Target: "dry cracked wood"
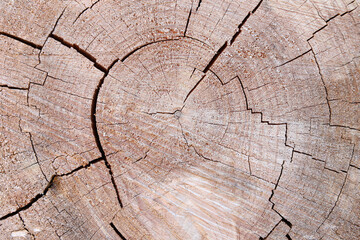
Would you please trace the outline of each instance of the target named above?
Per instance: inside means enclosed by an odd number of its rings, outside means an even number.
[[[0,239],[294,239],[360,239],[360,9],[358,0],[320,0],[286,1],[282,0],[232,1],[205,0],[151,1],[78,0],[20,1],[3,0],[0,6]]]

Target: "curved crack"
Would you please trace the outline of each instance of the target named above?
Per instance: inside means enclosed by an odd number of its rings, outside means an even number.
[[[20,207],[15,211],[0,218],[2,220],[14,215],[19,214],[23,210],[28,209],[35,202],[42,197],[45,196],[49,189],[53,184],[55,178],[69,175],[81,169],[86,168],[95,163],[104,160],[105,164],[109,171],[118,199],[120,206],[123,207],[112,171],[111,166],[107,160],[106,155],[102,146],[101,143],[97,127],[96,116],[96,109],[99,93],[104,81],[110,70],[119,59],[115,60],[107,69],[97,63],[95,58],[75,44],[70,44],[66,42],[61,38],[52,34],[53,30],[49,36],[65,45],[73,48],[88,59],[93,62],[95,67],[104,73],[104,76],[101,78],[93,96],[91,110],[91,119],[94,137],[95,137],[96,144],[101,154],[100,158],[90,161],[87,165],[78,167],[70,172],[64,174],[52,176],[48,184],[42,193],[36,195],[29,203],[22,207]],[[210,68],[222,52],[235,41],[236,37],[240,34],[242,25],[247,21],[251,14],[253,14],[259,7],[263,0],[261,0],[257,6],[250,12],[248,14],[239,26],[237,31],[231,40],[229,45],[226,41],[223,46],[218,50],[213,58],[206,67],[203,72],[206,73]],[[283,218],[274,227],[265,238],[270,235],[273,230],[282,222],[286,224],[291,228],[292,224],[287,220],[278,212],[274,208],[274,204],[271,200],[281,178],[285,161],[281,164],[281,171],[269,200],[273,204],[272,209]],[[245,96],[247,109],[251,111],[251,113],[259,113],[261,116],[261,122],[271,125],[286,125],[285,138],[285,146],[293,148],[293,153],[296,152],[293,147],[287,145],[287,123],[273,123],[263,120],[263,116],[261,112],[255,112],[250,108],[249,108],[244,89],[241,83]],[[315,60],[318,67],[321,78],[323,80],[318,62],[317,62],[315,54],[312,48],[311,49],[299,56],[279,66],[284,65],[311,51],[314,55]],[[42,46],[37,45],[33,45],[25,40],[13,36],[9,36],[12,38],[22,42],[28,45],[41,50]],[[134,50],[124,57],[121,61],[123,61],[132,54],[143,47],[149,45],[149,43]],[[116,228],[111,221],[110,225],[121,238],[122,239],[126,239]],[[337,126],[335,125],[331,125],[331,111],[326,87],[324,83],[330,114],[330,126]],[[202,78],[189,93],[186,97],[184,103],[192,91],[193,91],[203,78]],[[341,191],[335,204],[328,215],[329,216],[335,207],[341,193]],[[158,112],[156,113],[149,113],[152,114],[175,114],[173,113]],[[87,7],[83,12],[81,12],[74,22],[88,9]],[[197,152],[195,148],[194,149],[196,153],[207,160],[212,160],[206,158]],[[327,22],[338,16],[339,13],[326,21]],[[90,8],[94,6],[100,0],[97,0]],[[196,11],[200,7],[201,1],[200,0]],[[4,85],[0,87],[13,88]],[[286,238],[291,239],[287,233]],[[2,35],[8,36],[1,32],[0,33]],[[28,89],[20,89],[24,91]],[[186,143],[188,142],[184,136]],[[342,187],[344,186],[346,179],[345,180]],[[260,239],[264,239],[261,236]],[[186,26],[187,29],[188,22]]]
[[[96,144],[98,148],[101,155],[101,159],[104,159],[105,165],[108,169],[111,179],[120,207],[123,208],[123,205],[120,196],[119,191],[114,178],[112,168],[110,164],[107,160],[106,155],[102,146],[98,132],[96,118],[96,109],[98,97],[101,88],[110,70],[120,59],[117,59],[107,68],[98,63],[95,57],[85,50],[81,48],[76,44],[73,44],[65,40],[61,37],[56,35],[51,32],[49,36],[50,37],[67,47],[75,49],[79,53],[94,64],[94,67],[104,73],[103,77],[100,80],[94,92],[92,100],[90,117],[92,125],[92,129]]]
[[[91,109],[91,118],[93,134],[95,139],[96,144],[101,154],[101,158],[104,160],[105,164],[108,169],[111,179],[111,181],[115,190],[118,201],[119,204],[122,209],[123,205],[120,196],[119,192],[113,173],[112,168],[106,157],[106,155],[101,143],[97,127],[96,114],[96,110],[97,102],[100,90],[110,70],[119,60],[120,59],[116,59],[108,68],[103,71],[104,75],[100,80],[98,85],[94,92]]]
[[[176,41],[180,40],[183,38],[191,39],[195,41],[197,41],[207,46],[207,47],[211,47],[209,45],[202,41],[196,38],[187,36],[179,36],[172,39],[165,39],[149,42],[139,46],[132,50],[120,59],[121,62],[123,62],[132,55],[136,52],[150,45],[163,42]]]

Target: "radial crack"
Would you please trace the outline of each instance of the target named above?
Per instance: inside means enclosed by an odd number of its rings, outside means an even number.
[[[254,9],[247,14],[243,20],[239,25],[236,32],[229,41],[230,43],[227,41],[220,47],[209,62],[205,67],[203,71],[206,74],[210,69],[219,57],[225,50],[228,46],[232,45],[232,44],[236,39],[241,32],[241,29],[247,21],[251,15],[255,13],[256,11],[260,6],[263,1],[264,0],[260,0],[260,2],[256,5]],[[184,101],[184,104],[190,95],[203,79],[204,79],[205,75],[196,83],[196,84],[190,91],[187,95]],[[191,15],[191,9],[190,11],[188,21]],[[187,28],[186,26],[185,33]],[[187,21],[187,24],[188,26],[188,22]]]
[[[151,150],[147,150],[144,155],[145,156],[141,157],[133,162],[134,163],[136,163],[140,161],[141,160],[143,160],[147,158],[148,154],[148,152]]]
[[[38,54],[38,64],[34,67],[39,70],[41,70],[36,67],[41,64],[41,60],[40,58],[42,51],[43,46],[45,45],[48,39],[53,33],[55,31],[55,27],[56,28],[59,21],[63,15],[66,9],[66,7],[65,7],[59,16],[56,20],[54,25],[51,31],[45,40],[41,49],[40,50]]]
[[[309,41],[308,40],[308,44],[309,44],[311,48],[311,52],[313,53],[313,58],[314,56],[315,63],[317,67],[320,78],[323,84],[326,96],[326,101],[328,106],[329,114],[329,123],[331,126],[331,119],[332,115],[331,106],[330,106],[328,90],[325,83],[324,78],[322,74],[321,69],[319,64],[315,53]]]
[[[338,194],[335,202],[333,206],[330,210],[328,214],[324,220],[319,226],[316,231],[317,233],[318,231],[322,226],[325,222],[330,216],[337,205],[341,194],[342,194],[343,190],[344,187],[348,177],[349,169],[351,165],[350,163],[346,172],[345,178],[341,187],[339,194]],[[355,144],[353,147],[352,155],[350,161],[351,162],[353,158],[355,150]]]
[[[184,36],[185,38],[186,34],[190,20],[192,13],[192,7],[189,12],[189,13],[186,24],[184,32]]]
[[[199,0],[198,5],[196,9],[197,12],[200,7],[202,2],[202,1],[203,0]]]
[[[28,228],[27,228],[23,219],[20,213],[18,213],[18,215],[23,225],[23,228],[29,233],[33,240],[34,238],[35,240],[35,238],[34,234],[30,232]]]
[[[42,48],[42,46],[35,43],[31,42],[27,40],[11,34],[10,33],[0,32],[0,35],[2,35],[10,38],[23,43],[24,44],[25,44],[33,48],[35,48],[41,50]]]
[[[90,167],[91,165],[101,161],[103,160],[105,160],[101,157],[88,162],[86,165],[83,165],[76,168],[69,172],[62,174],[56,174],[51,177],[50,180],[45,188],[42,193],[39,193],[34,197],[26,204],[25,205],[20,207],[14,211],[7,214],[1,217],[0,216],[0,221],[3,220],[4,220],[17,214],[23,211],[28,209],[36,202],[41,198],[47,194],[47,193],[54,183],[55,179],[70,175],[82,169],[84,169]]]
[[[100,0],[97,0],[97,1],[93,3],[90,7],[86,7],[84,10],[79,13],[79,14],[73,22],[73,24],[79,19],[82,14],[83,14],[88,10],[93,8]]]
[[[285,224],[289,226],[289,223],[285,220],[287,219],[281,219],[269,232],[265,237],[259,237],[259,240],[264,240],[268,238],[271,234],[280,224],[280,223],[284,222]],[[287,233],[286,237],[288,236],[290,237]]]
[[[260,0],[253,10],[249,12],[248,13],[243,20],[238,26],[237,30],[233,36],[230,41],[230,44],[231,46],[241,32],[241,29],[248,20],[250,16],[254,14],[260,6],[263,1],[264,0]]]
[[[297,56],[296,57],[289,60],[275,67],[276,68],[283,66],[299,58],[300,58],[313,50],[310,49],[305,52]]]
[[[96,109],[98,97],[101,88],[110,70],[120,59],[117,59],[107,68],[98,63],[95,57],[88,52],[81,48],[77,45],[66,41],[62,38],[50,32],[50,37],[59,42],[65,46],[75,49],[79,53],[93,63],[95,68],[96,68],[104,73],[103,77],[100,80],[93,94],[90,117],[91,118],[93,134],[95,139],[95,141],[101,155],[101,157],[104,161],[106,166],[108,169],[111,179],[111,181],[115,190],[118,201],[121,208],[123,207],[122,201],[121,201],[118,189],[113,174],[112,168],[110,164],[107,160],[106,155],[100,141],[100,138],[98,132],[96,118]]]
[[[8,84],[0,84],[0,88],[6,88],[16,90],[29,90],[29,88],[16,87],[7,85]]]
[[[225,42],[222,47],[218,50],[210,61],[204,69],[203,72],[206,73],[207,73],[207,72],[212,66],[218,58],[224,51],[227,47],[228,46],[227,42]]]
[[[253,109],[249,107],[247,96],[242,82],[238,76],[234,77],[239,80],[243,93],[245,100],[246,108],[253,114],[260,114],[260,117],[261,123],[265,123],[269,125],[284,125],[285,127],[285,139],[284,143],[286,147],[289,147],[293,149],[292,155],[293,157],[294,148],[288,145],[287,142],[288,124],[286,123],[270,123],[269,121],[263,120],[263,116],[262,112],[257,112],[253,111]],[[274,209],[275,203],[271,201],[271,200],[274,195],[275,191],[277,188],[284,169],[285,159],[282,163],[280,173],[276,183],[275,182],[274,190],[273,188],[269,199],[269,201],[272,205],[271,209],[277,213],[281,218],[281,221],[285,222],[291,229],[292,225],[291,222],[281,215],[278,211]],[[260,239],[264,239],[267,237],[263,238],[260,237]],[[290,161],[291,162],[292,160],[292,156]]]
[[[32,134],[29,132],[28,132],[32,148],[33,151],[35,156],[36,161],[39,167],[41,172],[45,178],[45,179],[48,183],[49,181],[43,170],[39,161],[39,159],[37,155],[37,154],[33,141]]]
[[[93,56],[88,52],[81,48],[76,44],[73,44],[64,40],[64,39],[52,33],[51,32],[50,37],[64,45],[64,46],[75,49],[75,50],[94,64],[94,67],[103,72],[106,74],[108,71],[108,69],[107,69],[96,61],[96,58]]]
[[[188,93],[183,102],[184,104],[188,98],[191,94],[197,87],[200,83],[205,77],[205,75],[200,78],[200,79],[195,85]]]
[[[112,221],[110,224],[110,225],[112,228],[122,240],[126,240],[126,239],[121,233],[115,226]]]

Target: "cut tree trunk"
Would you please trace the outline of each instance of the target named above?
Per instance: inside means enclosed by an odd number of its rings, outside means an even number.
[[[157,239],[161,240],[180,239],[266,239],[271,240],[360,239],[360,9],[358,0],[317,0],[303,1],[265,0],[237,1],[199,0],[156,1],[74,0],[1,0],[0,8],[0,239]]]

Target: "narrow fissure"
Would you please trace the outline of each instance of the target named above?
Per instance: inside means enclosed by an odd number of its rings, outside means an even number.
[[[28,228],[27,228],[25,223],[20,213],[18,213],[19,218],[22,223],[23,227],[28,233],[31,237],[32,239],[36,239],[35,238],[34,234],[30,232]]]
[[[186,36],[187,31],[190,20],[192,13],[192,7],[189,12],[189,13],[186,24],[184,32],[184,36]]]
[[[27,40],[16,36],[8,33],[2,32],[0,32],[0,35],[2,35],[10,38],[23,43],[24,44],[29,46],[33,48],[41,50],[42,48],[42,46],[35,43],[31,42]]]
[[[204,69],[203,72],[206,73],[207,73],[207,72],[213,65],[218,58],[224,51],[228,45],[226,41],[223,45],[216,53]]]
[[[98,158],[89,162],[88,164],[80,166],[67,173],[56,175],[58,174],[53,175],[50,179],[47,185],[43,191],[42,193],[39,193],[34,197],[26,204],[24,206],[20,207],[16,210],[5,215],[1,217],[0,216],[0,221],[3,220],[4,220],[17,214],[24,210],[26,210],[28,209],[36,202],[41,198],[46,195],[49,190],[53,184],[56,178],[57,178],[70,175],[82,169],[88,168],[89,167],[93,164],[94,164],[103,160],[103,158]]]
[[[259,240],[263,240],[267,239],[276,228],[282,221],[281,219],[269,232],[265,237],[261,237],[260,235]]]
[[[191,94],[197,87],[200,83],[205,77],[205,75],[200,78],[200,79],[195,85],[188,93],[183,102],[184,104],[188,98]]]
[[[351,166],[351,164],[348,165],[350,166],[348,166],[344,180],[338,195],[337,196],[336,200],[333,206],[332,207],[324,220],[319,226],[316,231],[317,233],[322,226],[325,222],[330,216],[337,205],[340,198],[340,196],[342,193],[348,177],[348,173]],[[352,154],[350,159],[350,163],[351,163],[354,156],[355,150],[355,146],[354,144]]]
[[[29,136],[33,152],[34,152],[35,158],[38,165],[40,169],[40,170],[44,177],[47,182],[49,182],[49,181],[46,175],[43,170],[39,161],[39,159],[37,155],[37,154],[33,141],[32,135],[29,131]]]
[[[269,125],[285,125],[285,141],[284,143],[286,147],[289,147],[293,149],[292,154],[293,157],[294,148],[288,145],[287,142],[287,135],[288,127],[287,123],[271,123],[268,121],[263,120],[263,116],[262,112],[257,112],[253,111],[253,109],[249,107],[249,105],[245,89],[241,80],[237,75],[236,77],[240,83],[240,85],[242,89],[245,100],[246,108],[253,114],[260,114],[260,121],[261,123],[265,123]],[[289,221],[284,217],[277,211],[274,209],[275,203],[271,201],[275,191],[277,188],[284,169],[285,160],[284,160],[281,166],[281,168],[279,176],[277,180],[269,198],[269,201],[272,205],[271,209],[277,213],[281,218],[281,220],[291,228],[292,228],[292,225],[290,221]],[[267,237],[263,238],[260,237],[260,239],[267,239],[265,238]],[[276,224],[274,228],[277,226]],[[271,232],[267,235],[268,236]],[[289,160],[292,161],[292,160],[293,159]]]
[[[263,0],[260,0],[253,10],[249,12],[248,13],[243,20],[239,25],[237,30],[236,33],[235,33],[230,41],[230,45],[234,44],[233,43],[241,32],[241,29],[248,20],[250,16],[256,12],[260,6],[262,4]]]
[[[281,64],[275,67],[276,68],[283,66],[299,58],[300,58],[313,50],[310,49],[301,54]]]
[[[314,52],[312,47],[309,41],[308,44],[309,44],[311,48],[311,52],[313,53],[313,58],[314,56],[315,63],[318,69],[318,72],[320,76],[321,80],[323,84],[326,96],[324,97],[326,97],[326,101],[328,106],[329,114],[329,123],[331,126],[331,120],[332,114],[330,105],[329,98],[328,90],[325,84],[325,82],[323,76],[321,72],[320,66],[317,59],[315,52]]]
[[[109,68],[104,70],[104,76],[100,79],[99,83],[94,92],[91,108],[91,118],[93,134],[95,139],[96,144],[104,161],[106,166],[108,169],[111,179],[113,186],[115,190],[118,202],[121,208],[123,208],[123,206],[118,189],[113,173],[112,168],[109,162],[108,161],[105,153],[101,143],[97,127],[96,114],[96,110],[99,93],[104,81],[108,74],[110,70],[119,60],[120,59],[116,59],[109,67]]]
[[[126,239],[121,233],[115,226],[112,221],[110,224],[110,225],[117,234],[122,240],[126,240]]]
[[[0,88],[6,88],[14,90],[30,90],[28,88],[24,88],[18,87],[10,86],[6,84],[2,84],[1,83]]]
[[[96,62],[96,58],[86,51],[75,44],[71,44],[71,43],[66,41],[62,38],[52,33],[48,36],[59,42],[65,46],[69,48],[73,48],[74,49],[79,53],[90,61],[94,64],[94,67],[103,72],[106,74],[108,71],[108,69],[107,69],[100,64]]]
[[[120,207],[123,208],[123,206],[118,189],[113,173],[112,168],[106,157],[106,155],[101,144],[100,138],[98,132],[96,118],[96,109],[98,97],[101,88],[110,70],[120,59],[116,59],[107,69],[97,62],[95,57],[77,45],[64,40],[64,39],[52,33],[48,36],[50,37],[67,47],[75,49],[79,53],[94,64],[94,67],[104,73],[103,77],[100,80],[94,92],[92,101],[90,117],[92,124],[92,128],[95,141],[101,155],[101,159],[104,159],[105,165],[108,169],[111,179],[112,184],[114,188]]]
[[[202,2],[202,1],[203,0],[199,0],[198,5],[196,9],[197,12],[200,7]]]
[[[122,62],[126,61],[125,60],[136,52],[145,47],[156,43],[171,41],[178,40],[180,39],[176,38],[174,39],[165,39],[152,42],[147,43],[140,46],[134,49],[127,54],[119,60]]]
[[[81,11],[73,22],[73,24],[79,19],[82,14],[83,14],[88,10],[93,8],[100,0],[97,0],[97,1],[93,3],[90,7],[86,7],[83,11]]]
[[[203,71],[206,74],[217,60],[219,57],[225,50],[228,46],[231,46],[241,32],[241,29],[248,20],[251,15],[255,13],[260,6],[263,1],[264,0],[260,0],[259,2],[252,11],[250,11],[239,25],[237,30],[235,34],[232,37],[229,42],[227,41],[220,47],[212,58],[209,62],[205,67]],[[190,95],[199,84],[204,78],[206,76],[203,76],[190,91],[187,95],[184,101],[185,102]],[[191,9],[190,11],[187,24],[187,26],[191,15]],[[188,27],[186,27],[185,32],[187,28]]]

